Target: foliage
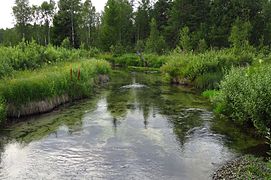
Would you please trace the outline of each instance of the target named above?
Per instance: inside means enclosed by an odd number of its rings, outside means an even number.
[[[95,41],[95,35],[96,29],[95,25],[96,17],[96,10],[94,6],[92,4],[91,0],[87,0],[83,3],[82,8],[82,18],[81,16],[82,22],[82,26],[83,26],[80,34],[81,44],[83,43],[88,47],[90,47],[94,45]]]
[[[201,39],[198,44],[198,46],[197,50],[200,52],[205,52],[208,48],[208,46],[205,40],[206,39]]]
[[[142,55],[144,59],[143,61],[140,56],[135,53],[133,54],[125,54],[117,56],[113,56],[108,54],[105,54],[97,56],[99,58],[104,59],[108,61],[117,66],[128,67],[128,66],[145,67],[159,68],[168,61],[170,57],[163,55],[165,56],[159,56],[155,54],[142,54]]]
[[[70,49],[71,48],[71,44],[69,38],[66,38],[62,41],[61,46],[63,48]]]
[[[7,77],[1,80],[0,85],[0,94],[4,99],[7,104],[12,104],[19,105],[34,101],[38,101],[46,99],[51,97],[63,95],[67,94],[71,97],[76,97],[89,96],[91,91],[93,90],[93,79],[96,75],[101,74],[106,74],[110,73],[110,65],[106,62],[93,59],[91,60],[87,60],[75,63],[61,63],[54,66],[47,67],[39,70],[33,71],[23,71],[15,73],[13,77]]]
[[[128,1],[129,0],[108,0],[105,7],[102,19],[102,21],[100,33],[101,47],[104,51],[108,51],[109,50],[111,46],[117,46],[115,45],[119,44],[122,46],[126,46],[130,44],[131,44],[132,38],[132,31],[133,27],[132,18],[133,9],[131,5]]]
[[[167,48],[174,49],[179,45],[180,33],[185,28],[189,28],[189,43],[188,47],[202,51],[202,47],[208,44],[208,48],[226,48],[231,45],[235,47],[249,44],[255,47],[261,45],[264,47],[269,47],[271,43],[271,12],[271,2],[266,0],[249,0],[245,1],[227,0],[229,1],[217,0],[213,1],[209,0],[196,1],[184,0],[158,0],[154,2],[147,0],[139,0],[137,8],[133,8],[134,1],[124,0],[108,0],[102,14],[96,12],[91,0],[61,0],[56,4],[53,0],[43,2],[40,6],[30,6],[29,0],[16,0],[13,8],[13,12],[16,20],[16,24],[14,28],[5,30],[1,29],[5,33],[0,33],[0,43],[7,45],[16,45],[23,37],[28,41],[34,38],[39,44],[46,45],[52,43],[60,47],[62,41],[68,36],[73,47],[79,48],[80,44],[84,43],[88,47],[98,47],[105,51],[109,51],[111,46],[115,46],[118,42],[124,47],[129,47],[130,50],[134,49],[137,41],[140,40],[146,41],[150,33],[150,25],[153,18],[156,22],[159,33],[158,44],[166,42]],[[202,40],[206,40],[206,44]]]
[[[136,44],[135,51],[136,49],[136,52],[142,53],[144,51],[145,47],[145,45],[143,41],[142,40],[138,40]]]
[[[225,73],[230,70],[232,66],[236,67],[241,66],[246,66],[252,63],[253,59],[253,54],[247,53],[240,53],[239,55],[235,55],[230,49],[226,51],[208,51],[204,53],[197,54],[189,53],[175,53],[171,55],[169,59],[166,63],[161,69],[166,74],[170,75],[171,79],[187,80],[194,84],[197,88],[202,89],[219,89],[219,84],[223,77]]]
[[[145,40],[148,36],[150,32],[150,13],[151,9],[150,0],[142,0],[139,2],[139,6],[137,11],[135,14],[135,19],[136,37],[137,41],[141,40]]]
[[[251,26],[250,22],[241,22],[239,18],[238,18],[232,28],[230,38],[229,36],[229,41],[230,41],[235,51],[238,52],[249,47],[249,39],[251,31],[252,26]]]
[[[186,27],[182,28],[180,32],[180,37],[179,46],[185,51],[191,51],[192,49],[191,39],[189,31],[189,29],[186,25]]]
[[[21,36],[21,38],[26,38],[26,35],[30,35],[26,33],[28,32],[27,31],[28,27],[27,27],[31,20],[31,8],[29,4],[29,0],[16,0],[15,3],[15,7],[14,5],[12,9],[16,20],[17,26],[18,29]]]
[[[80,49],[76,50],[74,49],[70,50],[63,48],[57,48],[50,45],[46,47],[37,44],[37,43],[33,41],[29,43],[22,42],[18,45],[14,47],[0,47],[0,77],[7,76],[11,75],[13,71],[18,70],[34,69],[39,68],[42,66],[51,64],[57,62],[65,61],[69,61],[77,59],[88,58],[96,56],[100,52],[94,48],[88,50]]]
[[[157,24],[155,19],[152,19],[151,26],[150,36],[148,38],[146,44],[146,48],[147,52],[152,53],[163,54],[166,50],[166,44],[163,36],[159,34],[159,32],[157,28]]]
[[[71,43],[72,47],[77,48],[80,46],[79,33],[79,23],[81,18],[80,14],[81,10],[81,5],[80,0],[60,0],[58,3],[58,11],[56,15],[54,16],[53,25],[54,23],[53,32],[53,40],[55,44],[59,46],[63,41],[64,39],[68,37]]]
[[[271,80],[271,65],[266,65],[264,66],[254,67],[239,69],[233,69],[225,78],[221,83],[220,89],[220,93],[215,97],[214,102],[215,102],[217,111],[224,114],[228,116],[235,122],[242,125],[248,125],[252,124],[261,132],[266,133],[268,128],[270,128],[271,124],[270,117],[271,119],[271,90],[270,86]]]

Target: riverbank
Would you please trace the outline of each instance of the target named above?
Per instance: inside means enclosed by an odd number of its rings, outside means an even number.
[[[256,180],[261,179],[267,179],[265,180],[271,179],[271,162],[267,162],[265,161],[261,158],[257,158],[253,156],[250,156],[246,155],[248,156],[243,156],[229,162],[224,165],[214,173],[213,178],[213,180],[235,179],[237,180],[246,179]]]
[[[82,60],[77,62],[67,63],[60,63],[33,71],[19,71],[14,73],[12,77],[6,77],[0,80],[0,94],[3,100],[2,103],[2,122],[7,118],[4,117],[14,117],[18,118],[22,116],[25,116],[47,112],[62,104],[73,100],[91,96],[94,88],[100,82],[109,80],[105,76],[110,73],[110,65],[105,61],[93,59],[88,60]]]

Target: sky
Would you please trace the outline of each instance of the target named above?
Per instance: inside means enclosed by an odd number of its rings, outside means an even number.
[[[14,18],[12,14],[12,7],[14,6],[15,0],[1,0],[0,11],[0,29],[3,28],[9,28],[13,27],[15,22]],[[95,6],[97,10],[98,11],[102,11],[107,0],[92,0],[92,2]],[[29,0],[30,4],[39,5],[45,0]],[[47,0],[48,1],[50,0]]]

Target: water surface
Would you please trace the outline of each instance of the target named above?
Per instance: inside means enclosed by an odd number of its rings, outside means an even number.
[[[78,102],[68,107],[62,107],[54,112],[44,115],[30,118],[23,122],[11,126],[8,131],[2,132],[0,147],[0,179],[118,179],[156,179],[174,180],[181,179],[210,179],[214,170],[227,161],[239,155],[247,149],[255,146],[260,142],[247,136],[234,127],[221,120],[216,119],[210,109],[209,103],[190,88],[174,87],[162,84],[159,75],[150,75],[138,73],[115,72],[112,76],[111,83],[96,94],[91,99]]]

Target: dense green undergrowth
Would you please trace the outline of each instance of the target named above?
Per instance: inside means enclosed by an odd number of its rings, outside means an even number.
[[[169,60],[169,56],[167,55],[160,56],[156,54],[142,54],[141,56],[136,54],[136,53],[131,54],[133,53],[119,55],[115,55],[107,53],[108,54],[100,54],[95,57],[98,59],[104,59],[111,63],[111,64],[115,66],[126,67],[131,66],[138,67],[142,67],[159,68]]]
[[[271,65],[267,64],[263,65],[253,67],[233,69],[224,79],[221,83],[219,92],[213,98],[216,107],[216,111],[223,114],[227,115],[229,117],[235,122],[242,125],[249,124],[253,124],[256,128],[262,132],[266,132],[271,126]]]
[[[223,50],[219,51],[208,51],[204,53],[196,54],[192,53],[180,54],[174,54],[170,56],[170,60],[163,65],[161,69],[164,73],[169,75],[172,82],[175,83],[180,83],[183,81],[187,82],[202,90],[209,89],[218,89],[220,81],[221,81],[226,73],[233,67],[242,67],[251,65],[253,61],[254,55],[250,53],[244,53],[236,55],[233,51],[229,50]]]
[[[86,97],[90,95],[93,90],[93,86],[95,85],[95,77],[99,74],[110,74],[110,66],[108,62],[100,60],[90,59],[92,60],[84,60],[76,62],[64,63],[59,63],[59,64],[32,71],[27,70],[14,73],[12,77],[6,77],[0,80],[0,95],[3,100],[0,106],[0,118],[3,120],[5,117],[5,104],[13,104],[17,106],[29,103],[35,101],[39,101],[53,97],[63,95],[67,95],[71,98]]]
[[[0,78],[4,76],[8,76],[12,75],[14,71],[23,70],[33,70],[41,67],[45,65],[49,65],[54,63],[71,61],[84,58],[90,58],[95,56],[99,52],[95,49],[91,50],[77,49],[68,49],[60,47],[55,47],[50,45],[46,47],[39,45],[33,41],[29,43],[25,42],[20,42],[17,46],[11,47],[0,46]]]

